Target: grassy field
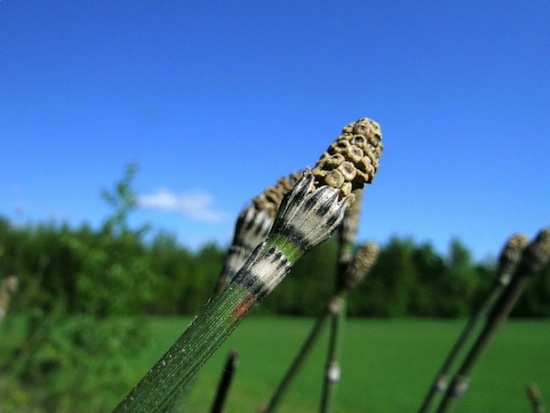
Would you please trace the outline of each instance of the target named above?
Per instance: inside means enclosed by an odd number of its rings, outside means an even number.
[[[414,412],[418,408],[433,377],[464,324],[464,320],[357,320],[348,320],[342,345],[342,379],[337,393],[336,412]],[[240,352],[240,363],[231,391],[227,412],[257,412],[260,406],[267,401],[311,327],[313,320],[307,319],[259,317],[247,318],[203,369],[190,394],[188,407],[191,412],[208,412],[228,351],[234,348]],[[531,409],[524,389],[529,382],[536,382],[547,402],[550,398],[550,321],[521,320],[507,322],[475,368],[469,390],[453,411],[458,412],[527,412]],[[327,334],[325,334],[278,410],[284,412],[314,412],[318,410]],[[154,344],[136,364],[136,380],[163,354],[190,321],[183,318],[153,318],[152,323]]]

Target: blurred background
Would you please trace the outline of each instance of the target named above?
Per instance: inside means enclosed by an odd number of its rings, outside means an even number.
[[[404,1],[272,2],[234,1],[0,1],[0,412],[94,412],[111,410],[170,345],[207,300],[216,284],[239,212],[255,196],[284,176],[314,164],[346,124],[367,116],[382,125],[384,151],[374,183],[366,187],[357,242],[376,241],[381,245],[380,257],[367,282],[349,299],[348,312],[354,318],[343,365],[349,371],[336,412],[389,412],[415,409],[462,325],[490,289],[499,252],[510,234],[521,232],[532,238],[549,223],[550,87],[550,5],[547,1],[475,2]],[[269,359],[284,367],[333,290],[338,244],[333,240],[310,252],[263,304],[228,344],[247,350],[252,362],[243,364],[230,411],[256,411],[284,370],[257,367]],[[548,362],[550,299],[550,269],[548,265],[522,296],[494,351],[476,375],[479,386],[457,411],[527,411],[526,383],[535,382],[550,394]],[[207,411],[227,346],[196,384],[190,404],[193,411]],[[296,412],[315,412],[320,372],[311,370],[286,408]],[[322,367],[324,352],[313,357]]]

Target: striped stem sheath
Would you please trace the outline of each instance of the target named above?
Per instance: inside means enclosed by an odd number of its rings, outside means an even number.
[[[239,215],[236,224],[232,244],[226,257],[222,271],[215,289],[215,293],[221,291],[236,274],[250,256],[254,250],[261,242],[265,240],[271,228],[283,197],[297,181],[301,175],[298,173],[294,173],[286,177],[280,178],[276,185],[268,187],[264,192],[252,199],[252,204],[244,208]]]
[[[479,308],[471,317],[455,343],[434,380],[419,410],[419,413],[424,413],[428,411],[433,400],[436,395],[446,390],[449,379],[449,372],[463,347],[483,318],[485,318],[489,309],[508,284],[512,276],[520,261],[522,252],[528,244],[528,237],[522,234],[514,234],[509,237],[500,254],[494,282],[483,302]]]
[[[261,301],[288,273],[295,262],[307,251],[330,237],[340,223],[348,203],[347,198],[339,199],[339,190],[325,186],[313,190],[314,176],[307,170],[303,177],[287,195],[283,201],[277,217],[267,240],[261,243],[226,288],[211,298],[203,312],[197,317],[178,340],[120,404],[114,412],[161,412],[178,394],[212,354],[231,333],[251,308]]]
[[[491,310],[483,328],[454,377],[443,398],[437,410],[438,413],[446,412],[463,394],[467,390],[469,383],[469,374],[482,353],[508,316],[527,284],[530,278],[542,270],[550,258],[550,226],[539,232],[536,238],[523,250],[520,262],[513,275],[510,282],[498,299]]]
[[[237,220],[233,242],[228,251],[220,277],[216,286],[215,293],[219,293],[236,274],[250,256],[254,250],[261,242],[265,240],[273,223],[274,219],[268,215],[265,211],[258,210],[251,206],[242,210]]]

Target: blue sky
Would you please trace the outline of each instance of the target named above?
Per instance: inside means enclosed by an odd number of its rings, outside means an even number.
[[[182,244],[193,248],[211,240],[228,245],[236,216],[249,199],[288,173],[313,165],[344,125],[365,116],[377,120],[382,127],[385,148],[376,180],[366,190],[359,240],[385,242],[393,235],[431,242],[444,253],[452,237],[458,237],[480,258],[497,254],[507,236],[517,231],[533,236],[550,222],[549,164],[550,156],[550,3],[546,1],[418,1],[412,2],[215,1],[211,2],[126,0],[108,1],[0,0],[0,214],[19,224],[48,221],[99,224],[109,211],[99,194],[122,176],[125,165],[136,161],[141,168],[134,183],[143,203],[131,220],[136,225],[146,222],[177,235]]]

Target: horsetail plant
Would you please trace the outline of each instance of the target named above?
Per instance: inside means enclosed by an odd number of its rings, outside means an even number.
[[[341,284],[341,288],[332,296],[328,300],[324,310],[317,319],[310,333],[303,344],[285,375],[279,384],[268,404],[262,409],[262,413],[271,413],[276,411],[284,395],[306,360],[319,337],[327,321],[334,315],[339,313],[346,296],[360,285],[366,278],[377,259],[379,249],[376,243],[372,242],[363,245],[359,247],[355,255],[346,272],[345,282]]]
[[[482,319],[486,317],[489,310],[504,289],[509,283],[512,276],[520,261],[522,252],[529,242],[528,237],[522,234],[514,234],[508,238],[501,251],[498,262],[495,278],[493,284],[478,310],[472,315],[451,350],[434,380],[420,408],[419,413],[423,413],[427,412],[436,395],[446,390],[449,379],[449,373],[459,354],[463,349],[465,344],[481,321]]]
[[[252,199],[251,205],[244,208],[240,213],[236,222],[232,243],[227,253],[222,271],[215,289],[216,294],[221,291],[235,275],[259,244],[266,239],[268,233],[272,226],[283,197],[300,178],[300,173],[293,173],[288,176],[280,178],[276,185],[267,187],[264,192]]]
[[[262,241],[226,287],[219,293],[212,296],[202,311],[167,352],[130,392],[116,408],[114,412],[162,412],[193,377],[208,359],[239,324],[247,313],[268,295],[290,271],[295,262],[311,249],[329,238],[342,221],[345,210],[354,199],[353,191],[373,181],[382,150],[382,142],[380,128],[377,123],[369,119],[363,118],[343,128],[343,132],[320,159],[311,172],[307,168],[302,176],[284,197],[266,240]]]
[[[340,337],[342,334],[342,328],[345,320],[346,304],[346,300],[343,296],[339,303],[338,309],[330,315],[331,326],[330,331],[326,365],[323,380],[323,386],[321,396],[321,406],[320,411],[325,412],[329,411],[333,401],[336,387],[340,377],[339,350]],[[338,260],[335,289],[336,295],[341,291],[346,284],[351,264],[352,252],[357,235],[362,204],[363,190],[361,189],[356,191],[356,199],[345,214],[343,222],[338,231]],[[361,258],[361,250],[359,254],[356,258]]]
[[[469,374],[482,353],[508,316],[529,281],[535,274],[539,273],[550,259],[550,226],[541,230],[537,236],[522,252],[520,261],[509,283],[497,300],[487,317],[485,324],[454,377],[438,407],[437,412],[442,413],[448,411],[452,406],[464,393],[467,389],[469,384]]]

